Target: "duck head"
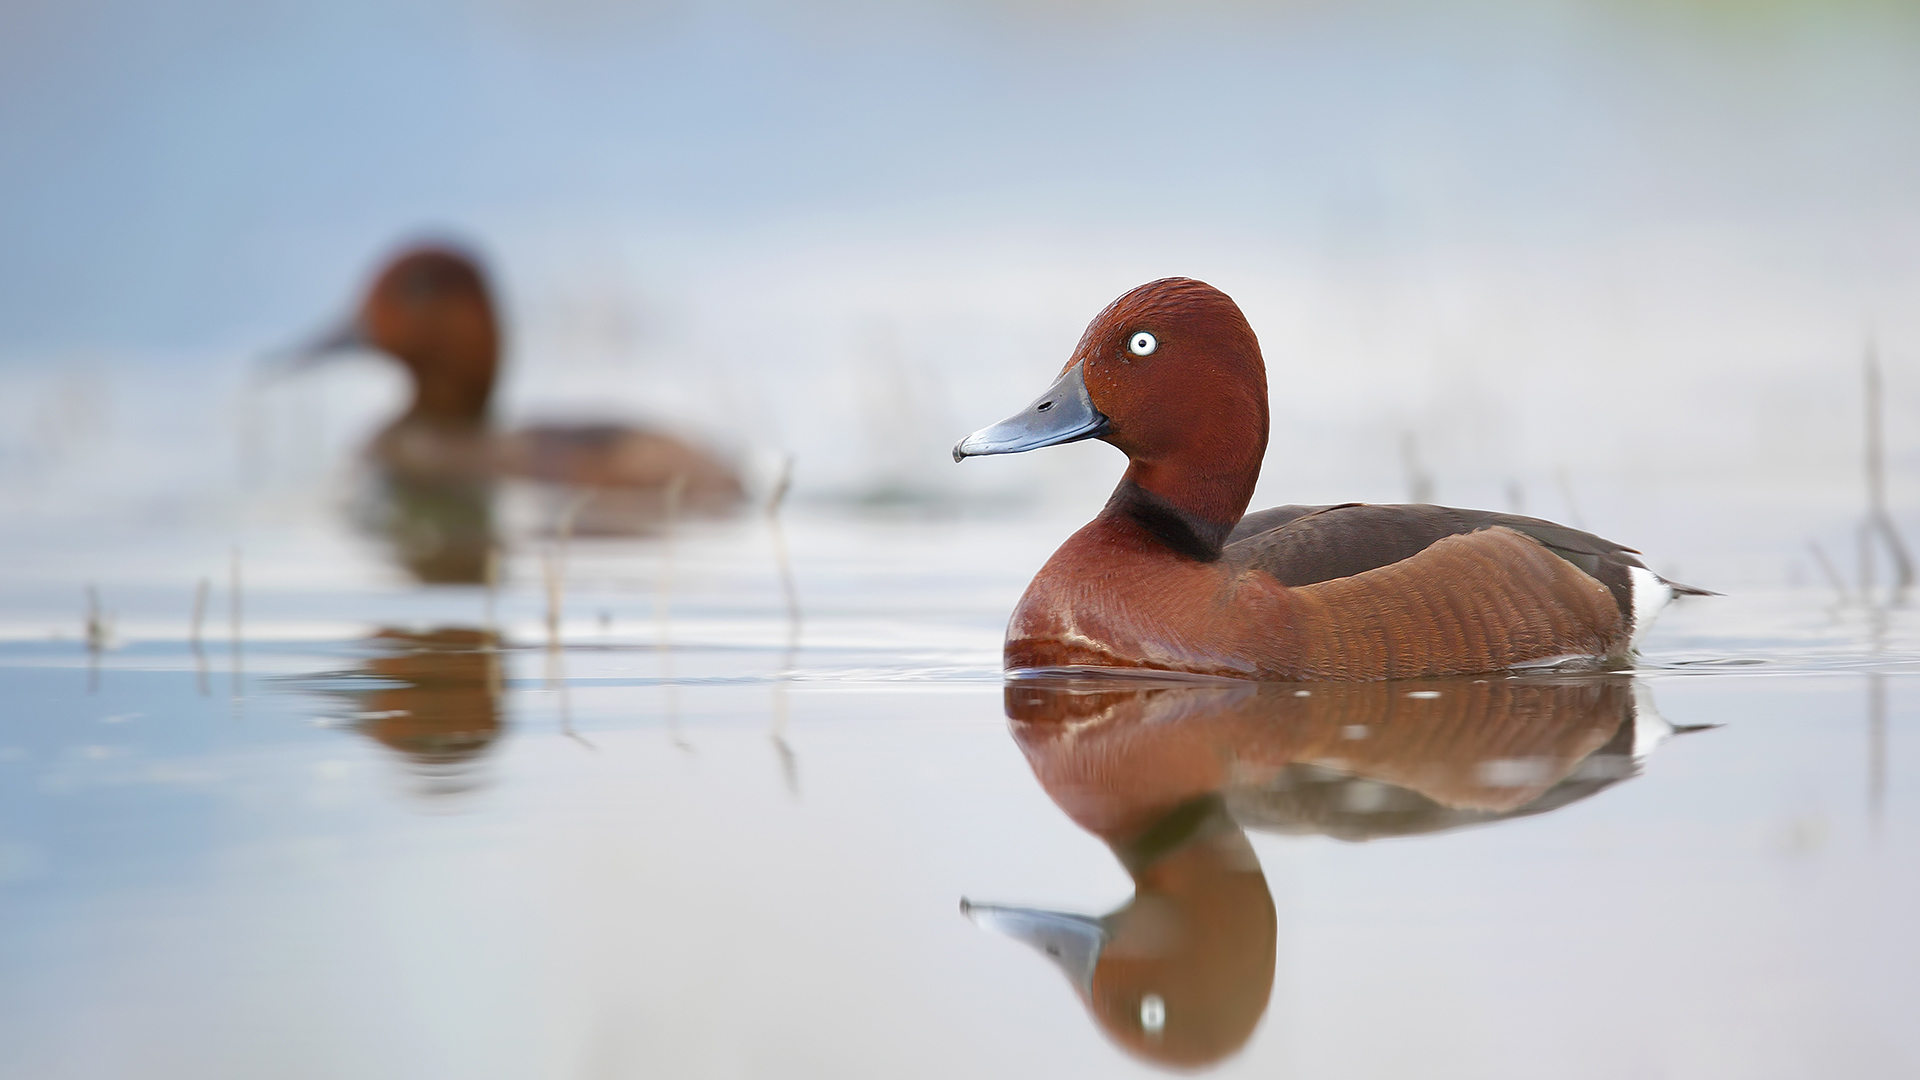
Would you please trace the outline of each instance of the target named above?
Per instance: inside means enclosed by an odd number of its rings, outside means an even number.
[[[409,369],[415,395],[406,417],[443,421],[480,421],[488,411],[499,362],[499,330],[484,274],[473,257],[450,246],[433,245],[408,248],[390,260],[373,281],[355,317],[300,352],[299,359],[312,360],[353,349],[370,348],[388,354]]]
[[[1015,453],[1094,437],[1126,452],[1130,463],[1123,480],[1206,522],[1232,525],[1244,514],[1258,476],[1268,437],[1269,421],[1265,369],[1257,338],[1237,304],[1223,292],[1193,278],[1167,278],[1139,286],[1114,301],[1092,321],[1055,383],[1028,407],[1008,419],[967,436],[953,448],[954,458]]]

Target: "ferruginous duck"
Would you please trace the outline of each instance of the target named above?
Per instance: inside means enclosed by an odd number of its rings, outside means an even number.
[[[1092,321],[1055,384],[1023,412],[964,438],[954,449],[955,460],[1098,438],[1128,454],[1128,469],[1103,510],[1050,557],[1013,610],[1003,650],[1007,669],[1142,668],[1267,680],[1366,680],[1464,674],[1567,661],[1624,662],[1636,636],[1675,593],[1705,592],[1658,578],[1626,547],[1562,525],[1523,516],[1422,505],[1287,506],[1246,515],[1267,445],[1269,423],[1265,368],[1256,335],[1231,297],[1197,280],[1171,277],[1143,285],[1118,298]]]
[[[664,433],[621,425],[535,426],[500,433],[491,427],[491,404],[499,366],[501,332],[485,277],[474,258],[453,247],[428,245],[410,248],[395,256],[376,276],[355,316],[299,353],[307,360],[355,349],[374,349],[398,361],[411,376],[413,397],[405,411],[378,434],[369,448],[373,460],[398,478],[427,483],[513,478],[588,490],[619,507],[642,529],[672,502],[677,508],[702,513],[724,512],[742,502],[743,486],[733,468],[712,452]],[[591,514],[591,520],[617,520],[619,515]]]

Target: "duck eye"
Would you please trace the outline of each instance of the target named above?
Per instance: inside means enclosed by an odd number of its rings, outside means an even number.
[[[1129,351],[1138,356],[1147,356],[1156,350],[1158,342],[1154,335],[1144,331],[1134,333],[1129,341]]]
[[[1159,995],[1150,993],[1143,997],[1140,1007],[1140,1019],[1143,1030],[1150,1036],[1158,1036],[1164,1031],[1166,1020],[1166,1009],[1164,1001]]]

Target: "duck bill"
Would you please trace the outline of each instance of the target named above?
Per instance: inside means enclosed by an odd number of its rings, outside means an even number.
[[[261,358],[261,365],[268,375],[289,374],[310,368],[346,354],[372,347],[369,334],[359,318],[350,319],[302,344],[269,352]]]
[[[1042,395],[1024,410],[1007,419],[969,435],[955,446],[953,454],[956,463],[967,457],[1015,453],[1102,436],[1110,430],[1109,420],[1093,405],[1085,382],[1082,363],[1075,363]]]
[[[1084,997],[1089,997],[1098,960],[1109,936],[1102,921],[1088,916],[1021,907],[972,903],[962,900],[961,912],[977,925],[1023,942],[1044,954],[1058,966]]]

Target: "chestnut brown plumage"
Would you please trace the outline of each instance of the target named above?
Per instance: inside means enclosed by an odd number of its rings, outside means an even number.
[[[371,456],[383,469],[406,482],[436,484],[507,477],[599,491],[578,527],[588,531],[625,531],[623,524],[643,530],[658,520],[670,502],[682,510],[719,513],[740,503],[744,487],[732,467],[709,450],[660,431],[619,424],[539,425],[503,432],[492,429],[490,414],[501,349],[499,324],[486,279],[476,259],[454,247],[435,244],[403,249],[375,276],[354,319],[306,351],[309,356],[366,346],[392,357],[408,371],[413,390],[410,404],[372,441]]]
[[[413,397],[404,417],[452,423],[482,423],[487,416],[498,371],[499,341],[498,323],[489,293],[477,263],[456,250],[442,247],[420,247],[399,254],[377,275],[362,306],[360,325],[366,341],[401,363],[411,375]]]
[[[1539,519],[1429,506],[1288,507],[1246,516],[1269,435],[1265,369],[1257,338],[1236,304],[1222,292],[1198,281],[1172,277],[1138,287],[1109,305],[1089,326],[1053,388],[1025,412],[962,440],[955,457],[1012,452],[1083,438],[1101,438],[1129,455],[1127,471],[1101,514],[1067,541],[1039,572],[1011,615],[1003,657],[1008,668],[1139,667],[1258,679],[1379,679],[1471,673],[1578,657],[1614,663],[1629,655],[1637,614],[1659,605],[1635,603],[1635,588],[1700,592],[1658,580],[1627,547]]]
[[[1048,795],[1080,826],[1105,838],[1137,836],[1174,807],[1222,790],[1291,789],[1288,771],[1305,768],[1392,785],[1413,795],[1429,812],[1417,822],[1363,807],[1358,820],[1348,813],[1319,831],[1347,838],[1430,831],[1526,813],[1559,784],[1607,786],[1632,774],[1635,724],[1665,727],[1656,714],[1641,715],[1630,676],[1612,673],[1546,674],[1480,680],[1466,677],[1401,682],[1316,684],[1304,694],[1287,684],[1086,688],[1052,680],[1020,680],[1006,686],[1006,711],[1016,740]],[[1585,770],[1581,763],[1612,748],[1611,761]],[[1492,764],[1517,761],[1525,767],[1504,772]],[[1580,798],[1599,788],[1580,787]]]
[[[1010,905],[965,903],[963,909],[974,921],[1034,946],[1060,967],[1099,1026],[1127,1051],[1158,1064],[1194,1068],[1214,1063],[1244,1046],[1267,1007],[1275,974],[1277,916],[1260,863],[1243,829],[1322,834],[1348,840],[1430,833],[1546,812],[1592,795],[1634,774],[1639,754],[1669,728],[1638,704],[1630,676],[1581,674],[1382,683],[1276,684],[1141,685],[1141,680],[1015,679],[1004,690],[1014,737],[1046,793],[1074,822],[1106,842],[1134,882],[1135,896],[1118,909],[1099,917]]]

